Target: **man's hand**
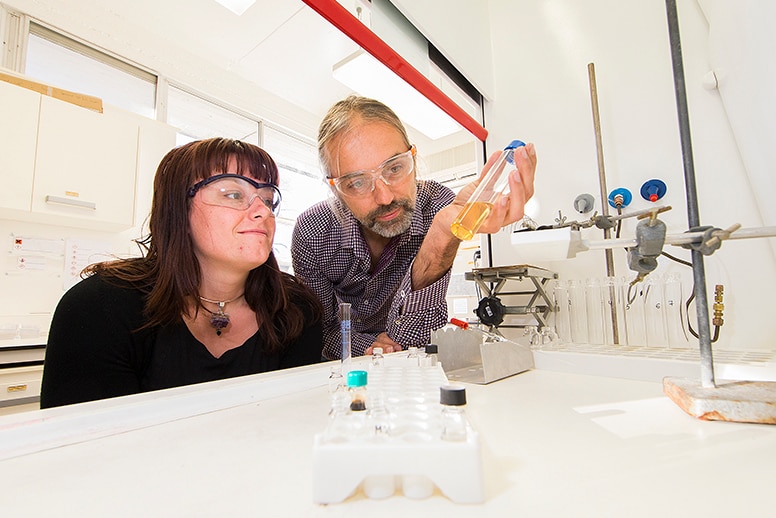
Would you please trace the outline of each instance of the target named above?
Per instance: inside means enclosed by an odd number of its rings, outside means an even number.
[[[389,338],[386,333],[380,333],[376,338],[372,346],[366,349],[365,355],[372,355],[374,347],[382,347],[384,353],[387,353],[400,351],[403,349],[401,345]]]
[[[494,233],[506,226],[516,222],[523,218],[525,204],[534,195],[534,179],[537,161],[534,144],[518,147],[514,152],[516,170],[511,171],[508,180],[510,193],[500,196],[496,202],[489,216],[482,224],[477,233]],[[446,219],[451,217],[450,224],[456,218],[480,182],[496,162],[501,152],[500,151],[491,155],[478,180],[467,185],[461,189],[452,204],[443,210],[449,212]]]

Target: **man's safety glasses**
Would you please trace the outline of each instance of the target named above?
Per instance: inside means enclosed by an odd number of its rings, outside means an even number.
[[[188,197],[193,197],[200,191],[202,202],[209,205],[226,207],[238,210],[247,210],[258,197],[274,216],[278,216],[281,199],[281,194],[278,188],[272,184],[258,182],[249,177],[236,174],[226,173],[212,176],[193,185],[188,192]]]
[[[328,183],[334,187],[345,196],[358,197],[367,195],[374,191],[376,178],[380,178],[385,184],[392,185],[404,179],[414,171],[414,161],[417,149],[413,145],[408,151],[390,158],[374,169],[356,171],[336,178],[327,177]]]

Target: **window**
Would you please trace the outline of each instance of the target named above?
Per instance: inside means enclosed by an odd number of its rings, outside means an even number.
[[[25,74],[46,83],[65,89],[98,97],[108,104],[151,118],[155,118],[156,76],[37,24],[31,23],[26,55]]]
[[[291,262],[290,249],[292,230],[297,217],[304,210],[327,197],[330,192],[328,186],[324,183],[318,160],[317,149],[314,143],[265,124],[264,131],[263,147],[277,163],[280,174],[280,187],[283,198],[280,215],[277,219],[277,225],[274,250],[282,270],[290,271]]]
[[[227,137],[258,145],[259,141],[259,122],[253,119],[174,86],[170,86],[168,90],[167,107],[167,123],[179,129],[177,144],[181,145],[190,141],[214,137]]]

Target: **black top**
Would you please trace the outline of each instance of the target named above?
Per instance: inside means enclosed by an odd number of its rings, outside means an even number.
[[[258,332],[240,346],[225,352],[220,358],[215,358],[191,333],[183,322],[136,331],[146,322],[143,315],[144,295],[140,290],[127,286],[120,286],[96,274],[74,285],[61,299],[53,316],[47,344],[41,392],[41,408],[45,408],[216,380],[315,363],[321,361],[322,331],[320,322],[306,327],[298,338],[279,354],[266,354]]]

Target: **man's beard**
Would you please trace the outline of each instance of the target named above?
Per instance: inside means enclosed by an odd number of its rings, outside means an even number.
[[[367,229],[385,238],[392,238],[406,231],[411,225],[414,209],[414,202],[408,198],[401,200],[395,200],[388,205],[379,207],[362,218],[358,218],[359,222]],[[380,216],[389,213],[397,209],[401,207],[402,211],[398,216],[390,221],[380,221],[376,219]]]

